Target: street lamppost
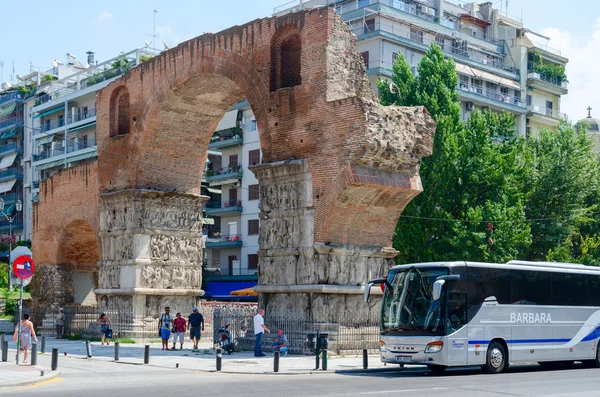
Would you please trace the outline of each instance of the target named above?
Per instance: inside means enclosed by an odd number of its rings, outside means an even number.
[[[10,258],[12,251],[12,223],[14,220],[22,210],[22,204],[21,200],[17,200],[15,207],[16,207],[17,214],[13,217],[9,217],[4,211],[5,205],[4,201],[0,196],[0,215],[4,216],[8,220],[9,224],[9,259],[8,264],[9,268],[8,273],[9,277],[8,278],[8,290],[10,291],[12,288],[12,284],[10,276],[11,268],[11,262]]]

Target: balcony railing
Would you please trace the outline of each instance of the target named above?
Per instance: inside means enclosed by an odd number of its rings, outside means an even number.
[[[40,96],[36,99],[35,106],[39,106],[45,103],[64,97],[77,91],[77,88],[66,87],[56,89],[50,94],[45,94]]]
[[[70,114],[68,117],[68,123],[70,124],[85,120],[96,116],[96,108],[92,108],[85,111],[87,112],[79,111],[74,117]]]
[[[238,144],[240,145],[243,143],[242,132],[241,128],[232,128],[227,130],[216,131],[213,135],[209,144],[208,149],[214,149]]]
[[[54,157],[61,156],[65,154],[65,152],[64,148],[59,148],[61,149],[48,150],[42,151],[37,154],[34,154],[33,157],[34,161],[39,161],[47,159]]]
[[[23,152],[23,145],[22,143],[18,143],[14,142],[16,143],[11,143],[6,145],[0,146],[0,156],[17,151]]]
[[[529,112],[542,115],[551,118],[559,120],[565,118],[566,114],[560,112],[555,109],[550,108],[546,108],[534,105],[532,105],[527,108]]]
[[[94,138],[90,139],[86,140],[88,141],[80,141],[76,143],[72,141],[67,145],[67,153],[70,153],[89,148],[97,146],[96,145],[96,140],[97,139]]]
[[[22,173],[20,168],[13,168],[11,169],[10,169],[3,171],[0,172],[0,179],[6,178],[9,177],[15,177],[22,176]]]
[[[229,200],[231,201],[217,202],[209,202],[205,205],[206,209],[218,209],[236,207],[241,207],[242,205],[242,201],[240,200]]]
[[[217,274],[214,275],[221,276],[242,276],[257,275],[258,273],[258,269],[233,268],[233,269],[224,268],[220,268]]]
[[[224,179],[235,178],[242,178],[243,167],[240,165],[236,166],[223,169],[219,169],[215,171],[209,169],[206,174],[207,178],[207,181],[212,181]]]
[[[215,235],[208,237],[206,244],[206,248],[211,248],[234,247],[242,247],[242,235],[234,235]]]
[[[19,117],[14,117],[6,120],[0,121],[0,129],[6,128],[8,127],[20,125],[22,123],[22,119]]]
[[[537,72],[535,71],[535,67],[529,63],[528,68],[528,73],[527,78],[530,79],[543,81],[547,83],[551,84],[566,90],[568,89],[568,83],[564,79],[554,76],[550,76],[546,74]]]
[[[64,119],[60,119],[49,123],[45,123],[40,126],[39,131],[39,132],[34,130],[34,132],[36,132],[39,134],[44,133],[57,128],[64,127],[65,125],[65,121]]]
[[[489,89],[483,86],[463,83],[459,83],[457,88],[462,91],[471,93],[476,94],[501,103],[524,107],[524,105],[520,98],[501,93],[496,90]]]
[[[507,71],[515,74],[514,70],[509,67],[505,67],[503,60],[499,57],[486,56],[486,55],[468,51],[454,46],[452,40],[448,38],[434,38],[431,33],[420,29],[405,27],[400,27],[389,24],[381,23],[377,23],[365,27],[361,27],[353,29],[353,33],[359,36],[370,33],[380,31],[386,32],[417,43],[422,44],[428,47],[434,42],[441,46],[442,50],[451,56],[466,59],[484,65]]]
[[[15,99],[23,99],[23,94],[17,91],[14,91],[9,93],[1,95],[0,98],[0,105],[6,102],[8,102]]]
[[[37,181],[33,181],[32,183],[33,189],[39,189],[40,182],[38,179]]]

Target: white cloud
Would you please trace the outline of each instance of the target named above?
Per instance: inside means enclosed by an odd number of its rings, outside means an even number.
[[[97,18],[99,21],[103,21],[110,20],[114,18],[113,14],[107,11],[102,11],[97,17]]]
[[[561,98],[561,111],[567,114],[571,120],[575,122],[587,116],[586,108],[590,105],[593,109],[591,115],[600,118],[600,23],[600,18],[598,18],[589,35],[583,40],[578,40],[568,31],[562,31],[556,28],[547,28],[542,30],[542,34],[551,38],[550,45],[561,50],[561,54],[569,59],[566,69],[569,82],[569,94]]]

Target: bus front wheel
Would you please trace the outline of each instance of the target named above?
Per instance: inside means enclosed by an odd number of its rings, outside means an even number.
[[[595,359],[582,361],[583,365],[587,368],[600,368],[600,342],[599,342],[596,348],[596,350]]]
[[[504,347],[501,343],[495,341],[489,344],[486,356],[486,364],[483,365],[482,368],[485,372],[490,374],[501,373],[506,369],[507,365],[507,355],[506,351]]]
[[[441,365],[429,364],[427,366],[430,371],[437,375],[442,374],[447,368],[447,366]]]

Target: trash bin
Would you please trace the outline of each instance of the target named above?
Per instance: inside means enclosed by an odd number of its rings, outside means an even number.
[[[319,337],[320,342],[320,346],[321,350],[327,350],[328,348],[328,333],[320,333],[320,339]]]

